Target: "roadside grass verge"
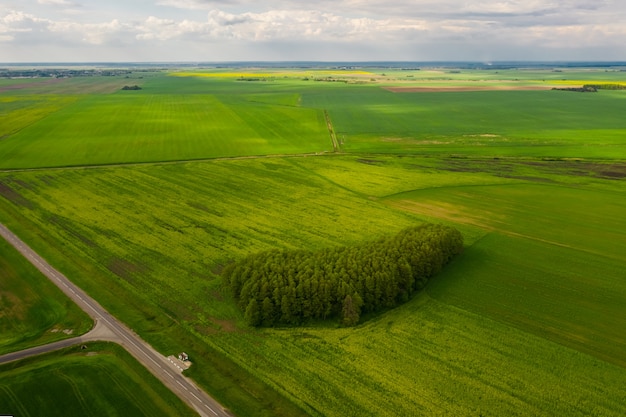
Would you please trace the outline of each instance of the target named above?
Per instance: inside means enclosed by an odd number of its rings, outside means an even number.
[[[78,336],[88,331],[92,325],[91,319],[10,245],[5,240],[0,238],[0,354],[11,352],[71,337]]]
[[[9,415],[32,416],[76,416],[80,415],[97,416],[193,416],[197,414],[186,405],[123,349],[115,344],[101,342],[87,344],[87,349],[83,350],[78,346],[0,366],[0,413]]]

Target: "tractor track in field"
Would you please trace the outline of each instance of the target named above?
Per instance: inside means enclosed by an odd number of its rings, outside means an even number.
[[[338,151],[339,153],[339,144],[336,137],[330,116],[327,110],[324,110],[324,116],[331,140],[333,148],[333,152],[337,153]]]
[[[72,170],[97,169],[122,167],[145,166],[153,165],[156,166],[181,164],[218,161],[239,160],[269,159],[280,158],[315,157],[326,156],[343,153],[336,151],[332,152],[326,151],[314,152],[291,154],[280,154],[260,155],[221,157],[163,161],[128,162],[101,164],[71,165],[65,166],[54,166],[26,168],[4,168],[0,169],[0,173],[31,172],[40,171],[63,170]]]

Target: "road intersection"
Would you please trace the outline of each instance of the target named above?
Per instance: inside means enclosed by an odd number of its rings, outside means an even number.
[[[0,356],[0,363],[8,362],[70,346],[96,340],[112,341],[121,345],[165,385],[203,417],[232,417],[232,415],[215,400],[199,388],[167,359],[125,325],[111,315],[98,303],[53,267],[20,239],[5,226],[0,223],[0,235],[16,248],[22,255],[55,284],[94,320],[95,324],[94,328],[85,335],[29,349]]]

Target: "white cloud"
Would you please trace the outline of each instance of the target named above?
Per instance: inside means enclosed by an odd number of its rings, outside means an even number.
[[[425,30],[428,26],[425,21],[409,20],[390,21],[365,18],[348,18],[329,13],[317,11],[299,11],[277,10],[260,13],[247,13],[235,14],[213,9],[208,14],[206,21],[199,21],[163,19],[151,16],[137,26],[137,38],[144,40],[165,40],[193,36],[213,40],[235,40],[256,42],[263,41],[293,41],[297,40],[310,41],[361,41],[393,37],[393,32]]]
[[[70,41],[74,43],[84,43],[92,45],[103,45],[109,42],[118,43],[126,43],[124,37],[130,35],[134,32],[134,28],[129,23],[122,23],[116,19],[108,22],[94,24],[90,23],[84,24],[73,22],[62,21],[58,22],[50,22],[47,28],[52,35],[57,35],[66,41]]]
[[[281,51],[286,59],[323,59],[348,56],[352,59],[471,59],[471,54],[490,55],[490,59],[534,59],[536,51],[543,51],[544,56],[561,59],[554,51],[568,51],[569,60],[579,48],[581,60],[588,50],[614,51],[603,59],[626,59],[626,10],[615,0],[570,0],[564,3],[553,0],[319,0],[315,3],[286,0],[268,0],[262,3],[249,0],[159,0],[156,6],[139,7],[136,3],[113,0],[104,3],[84,1],[83,14],[70,16],[66,12],[79,6],[70,0],[37,0],[38,4],[49,6],[45,15],[40,8],[12,10],[0,5],[0,40],[7,51],[0,60],[11,60],[10,51],[19,51],[20,57],[28,54],[28,47],[36,45],[73,55],[74,48],[97,46],[93,51],[107,51],[113,56],[133,55],[132,51],[152,52],[155,60],[163,60],[162,53],[193,60],[203,59],[195,56],[198,52],[219,51],[220,56],[210,55],[215,60],[281,58]],[[309,50],[317,55],[306,56]]]
[[[157,5],[174,7],[175,8],[191,10],[200,10],[204,9],[209,10],[216,7],[209,2],[207,2],[200,0],[161,0],[157,2]]]
[[[59,6],[73,6],[76,4],[66,0],[37,0],[38,4],[44,5]]]
[[[28,32],[32,32],[37,27],[47,22],[47,20],[38,18],[30,14],[18,11],[8,11],[5,15],[0,17],[0,36],[15,38],[14,34]]]

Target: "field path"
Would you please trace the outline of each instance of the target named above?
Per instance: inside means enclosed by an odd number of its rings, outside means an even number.
[[[333,152],[338,152],[339,150],[339,144],[336,137],[330,117],[330,116],[326,110],[324,110],[324,113],[325,119],[330,136],[332,143],[333,148]]]
[[[117,342],[122,346],[166,386],[203,417],[217,416],[222,417],[228,417],[233,416],[210,396],[196,386],[194,382],[177,371],[169,360],[158,352],[126,326],[111,315],[98,303],[48,263],[5,226],[0,223],[0,234],[30,262],[55,284],[91,317],[95,320],[96,325],[92,331],[83,336],[53,343],[51,347],[42,346],[2,356],[0,363],[19,359],[20,354],[24,357],[45,352],[49,349],[56,349],[91,340],[107,340]],[[18,355],[18,359],[9,359],[8,355]]]
[[[22,172],[45,171],[53,170],[56,171],[74,169],[72,170],[95,169],[107,168],[128,167],[154,165],[169,165],[190,163],[235,160],[263,159],[286,158],[324,156],[328,155],[324,152],[313,152],[305,153],[283,154],[251,155],[245,156],[230,156],[206,158],[173,160],[136,162],[125,162],[101,164],[72,165],[64,166],[44,166],[28,168],[0,168],[0,173]]]

